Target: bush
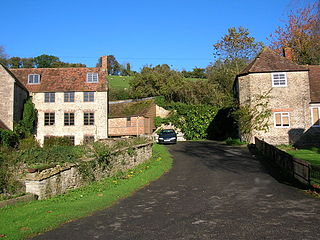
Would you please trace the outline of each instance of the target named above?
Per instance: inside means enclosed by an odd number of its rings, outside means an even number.
[[[38,142],[34,137],[35,136],[30,136],[26,138],[20,140],[18,149],[21,150],[27,150],[32,148],[36,148],[40,147],[39,143]]]
[[[0,129],[0,142],[3,146],[10,147],[16,147],[18,145],[19,139],[18,135],[12,131],[3,129]]]
[[[46,139],[45,139],[44,143],[44,147],[61,146],[72,146],[75,144],[69,139],[71,138],[66,137],[52,136],[50,137]]]

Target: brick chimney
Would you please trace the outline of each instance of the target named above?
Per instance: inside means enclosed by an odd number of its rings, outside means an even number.
[[[288,59],[288,60],[293,61],[293,56],[294,58],[293,53],[293,49],[289,47],[284,47],[283,50],[283,56]]]
[[[101,56],[101,69],[105,70],[106,72],[107,70],[107,56]]]

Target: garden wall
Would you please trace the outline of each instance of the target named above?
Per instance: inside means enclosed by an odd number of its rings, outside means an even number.
[[[38,172],[27,174],[25,183],[26,187],[26,192],[37,195],[39,200],[48,198],[60,194],[64,193],[70,189],[74,189],[84,185],[91,181],[99,180],[105,177],[112,176],[120,171],[125,171],[134,167],[150,159],[152,155],[152,142],[118,150],[112,153],[108,159],[109,163],[100,165],[96,163],[96,159],[85,159],[81,162],[77,164],[66,164],[63,166],[57,166]]]

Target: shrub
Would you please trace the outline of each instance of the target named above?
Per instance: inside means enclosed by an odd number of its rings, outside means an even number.
[[[61,146],[72,146],[74,145],[72,141],[67,137],[52,136],[50,137],[46,139],[45,139],[44,143],[44,147]]]
[[[18,149],[21,150],[27,150],[32,148],[36,148],[40,147],[39,143],[38,142],[34,137],[35,136],[30,136],[26,138],[20,140]]]
[[[16,147],[18,145],[19,139],[18,135],[12,131],[3,129],[0,129],[0,142],[3,146],[10,147]]]

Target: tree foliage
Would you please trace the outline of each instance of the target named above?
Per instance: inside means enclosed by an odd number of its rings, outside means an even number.
[[[199,78],[203,79],[207,78],[206,69],[204,68],[200,68],[196,67],[191,71],[182,70],[181,72],[185,78]]]
[[[232,27],[228,29],[228,33],[219,41],[213,45],[214,49],[214,54],[218,59],[233,61],[237,59],[250,59],[255,56],[259,52],[260,52],[263,46],[263,42],[256,42],[254,37],[251,37],[248,29],[241,27],[236,28]]]
[[[8,56],[5,51],[3,46],[0,45],[0,63],[6,65],[7,63],[7,58]]]
[[[22,138],[32,135],[34,132],[34,130],[37,118],[37,111],[36,111],[34,103],[32,102],[32,98],[28,98],[24,105],[23,113],[23,117],[21,121],[17,124],[16,124],[14,129],[17,134]]]
[[[164,64],[162,65],[158,65],[154,67],[148,66],[143,67],[140,74],[136,74],[132,80],[130,81],[130,85],[135,96],[136,97],[145,97],[158,96],[162,95],[169,101],[174,100],[175,96],[175,91],[180,88],[183,83],[183,78],[182,74],[176,71],[170,69],[168,65]]]
[[[307,7],[303,8],[293,11],[289,14],[287,22],[284,27],[279,27],[274,33],[270,35],[270,47],[279,53],[282,53],[282,49],[286,47],[292,48],[294,52],[294,58],[293,60],[299,64],[320,64],[320,8],[320,4],[319,2],[312,5],[308,5]]]

